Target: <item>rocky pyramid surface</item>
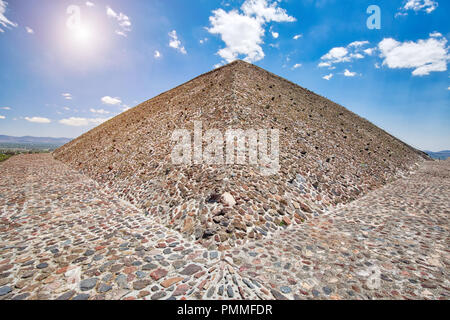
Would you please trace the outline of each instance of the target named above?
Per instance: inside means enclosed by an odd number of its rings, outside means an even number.
[[[404,143],[364,119],[335,103],[258,67],[241,61],[235,62],[207,73],[141,104],[104,123],[55,151],[53,156],[107,186],[109,190],[142,210],[142,214],[155,216],[160,223],[173,229],[211,249],[224,250],[252,239],[261,238],[280,229],[301,223],[315,215],[320,215],[350,201],[407,173],[428,156]],[[176,142],[171,140],[173,131],[177,129],[194,130],[194,121],[202,121],[203,130],[214,129],[224,132],[228,129],[279,129],[280,170],[275,174],[265,176],[257,165],[211,165],[205,164],[175,165],[170,157]]]

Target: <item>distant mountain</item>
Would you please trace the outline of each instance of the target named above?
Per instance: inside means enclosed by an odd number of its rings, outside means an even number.
[[[0,135],[0,143],[4,143],[25,144],[46,144],[59,145],[63,145],[71,141],[73,139],[66,138],[62,138],[40,137],[36,137],[28,136],[20,137],[16,137],[4,135]]]
[[[446,159],[450,157],[450,150],[445,150],[443,151],[436,152],[428,151],[423,151],[426,153],[431,157],[434,159],[446,160]]]

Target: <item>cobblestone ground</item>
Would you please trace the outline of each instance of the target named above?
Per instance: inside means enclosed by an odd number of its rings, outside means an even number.
[[[50,155],[22,155],[0,164],[0,299],[174,299],[218,299],[223,298],[270,299],[272,294],[259,283],[249,278],[242,278],[218,251],[208,251],[203,247],[189,243],[175,232],[156,223],[137,209],[99,187],[96,182],[70,169],[61,163],[52,159]]]
[[[243,248],[231,252],[235,263],[240,266],[241,273],[272,287],[276,296],[281,299],[450,299],[450,240],[449,225],[450,203],[450,161],[445,162],[427,162],[416,173],[368,194],[344,207],[319,218],[311,220],[302,226],[282,231],[268,239],[248,244]]]
[[[92,180],[74,171],[47,155],[20,155],[0,164],[0,299],[275,299],[448,299],[450,294],[449,272],[450,256],[449,218],[450,208],[450,162],[428,162],[416,173],[375,191],[343,208],[311,220],[302,225],[291,226],[269,238],[248,243],[225,252],[211,251],[188,241],[172,230],[164,227],[129,204],[119,199]]]

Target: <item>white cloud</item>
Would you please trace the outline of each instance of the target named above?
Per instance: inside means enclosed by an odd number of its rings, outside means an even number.
[[[157,50],[155,50],[154,54],[154,58],[156,58],[157,59],[162,57],[161,53]]]
[[[87,1],[86,4],[86,6],[90,7],[94,7],[95,5],[95,4],[89,1]]]
[[[324,79],[328,81],[329,80],[333,77],[333,74],[331,73],[328,75],[326,75],[322,77]]]
[[[8,4],[6,1],[0,0],[0,26],[2,26],[5,28],[16,27],[19,25],[16,23],[11,22],[6,16],[5,16],[7,4]],[[5,31],[1,28],[0,27],[0,32],[4,33],[3,32]]]
[[[1,115],[0,114],[0,119],[6,119],[6,117]]]
[[[199,40],[200,44],[202,44],[206,43],[209,39],[207,38],[203,38],[205,39],[201,39]]]
[[[426,40],[419,40],[416,42],[411,41],[407,42],[399,42],[391,38],[386,38],[381,41],[378,46],[381,52],[380,56],[384,59],[382,63],[392,69],[403,68],[414,69],[412,73],[415,76],[421,76],[428,75],[432,72],[441,72],[447,70],[447,63],[450,59],[450,55],[448,53],[447,40],[444,38],[438,38],[432,37]]]
[[[317,65],[320,67],[330,67],[331,70],[333,64],[341,63],[350,62],[357,59],[363,59],[367,55],[371,55],[374,51],[371,49],[364,49],[363,47],[370,43],[367,41],[355,41],[344,47],[336,47],[331,49],[328,53],[321,57],[321,62]]]
[[[440,33],[436,31],[429,34],[430,37],[434,37],[439,38],[444,36]]]
[[[0,109],[5,110],[11,110],[11,108],[9,107],[0,107]]]
[[[33,29],[29,27],[25,27],[25,28],[28,34],[29,33],[30,34],[34,34],[34,30]]]
[[[299,35],[296,35],[292,38],[295,40],[297,40],[303,36],[302,34],[297,34]]]
[[[364,52],[366,54],[369,56],[370,56],[375,52],[376,48],[367,48],[369,49],[365,49]]]
[[[285,9],[277,7],[278,3],[275,1],[269,5],[268,0],[246,0],[243,4],[241,8],[246,16],[254,16],[258,18],[263,19],[267,22],[272,22],[270,21],[279,22],[293,22],[297,20],[295,18],[288,15]]]
[[[117,14],[111,7],[106,7],[106,12],[107,16],[111,18],[116,19],[119,25],[120,29],[115,31],[116,34],[126,37],[127,32],[131,32],[131,21],[128,16],[122,13]]]
[[[26,120],[33,123],[42,123],[42,124],[46,123],[50,123],[51,121],[50,119],[42,117],[25,117],[25,121]]]
[[[187,52],[186,50],[179,39],[178,38],[176,30],[171,30],[173,31],[169,32],[169,36],[171,39],[169,43],[169,46],[179,51],[183,54],[187,54]]]
[[[350,47],[361,47],[365,45],[369,44],[369,41],[355,41],[351,43],[347,46]]]
[[[110,119],[108,118],[83,118],[71,117],[71,118],[59,120],[59,123],[69,126],[79,127],[84,126],[93,125],[91,124],[98,125]]]
[[[115,98],[108,96],[104,96],[106,97],[101,98],[101,100],[103,104],[114,105],[118,105],[122,103],[123,102],[119,99],[121,98]]]
[[[317,65],[320,67],[331,67],[331,63],[327,62],[321,62]]]
[[[326,60],[331,61],[328,63],[334,63],[350,61],[348,55],[347,57],[348,51],[346,48],[342,47],[335,47],[330,50],[326,55],[322,56],[321,60]]]
[[[103,109],[95,109],[91,108],[90,111],[90,112],[100,114],[109,114],[110,112]]]
[[[293,68],[294,69],[296,69],[302,66],[302,64],[298,63],[294,65]]]
[[[222,8],[217,10],[213,11],[213,16],[209,17],[212,27],[207,30],[212,34],[220,34],[222,39],[225,43],[226,47],[219,50],[218,55],[228,62],[231,62],[237,59],[239,55],[244,55],[246,61],[251,62],[258,61],[264,58],[264,53],[261,45],[263,42],[264,31],[261,20],[241,14],[235,10],[226,13]]]
[[[449,90],[450,90],[450,86],[446,89]]]
[[[279,37],[279,33],[275,32],[272,32],[272,35],[274,39],[277,39]]]
[[[65,98],[64,99],[68,100],[72,100],[73,98],[71,94],[69,93],[64,93],[61,95]]]
[[[347,69],[345,69],[344,74],[344,76],[348,77],[352,77],[356,76],[356,72],[352,72]]]
[[[401,10],[405,11],[412,10],[416,12],[420,11],[424,11],[429,14],[430,13],[434,11],[438,6],[438,2],[437,1],[429,0],[407,0]]]
[[[236,9],[227,12],[222,9],[214,10],[209,18],[211,27],[207,29],[209,33],[220,35],[223,42],[225,43],[226,47],[219,50],[217,54],[227,62],[231,62],[237,59],[240,55],[244,55],[244,61],[253,62],[263,59],[265,55],[261,46],[263,43],[263,38],[265,34],[265,25],[269,22],[292,22],[296,19],[288,15],[284,9],[278,7],[278,2],[269,3],[267,0],[246,0],[241,7],[241,12]]]

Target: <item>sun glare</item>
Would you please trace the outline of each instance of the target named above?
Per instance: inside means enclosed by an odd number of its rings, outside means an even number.
[[[89,27],[85,26],[79,26],[79,27],[73,30],[74,39],[77,43],[82,44],[87,44],[91,43],[93,36],[92,30]]]
[[[102,25],[86,19],[77,23],[69,24],[60,35],[60,40],[57,44],[61,51],[61,59],[68,65],[81,70],[80,65],[85,67],[95,65],[98,63],[101,56],[100,52],[103,51],[108,40],[100,36],[104,34],[102,27]]]

